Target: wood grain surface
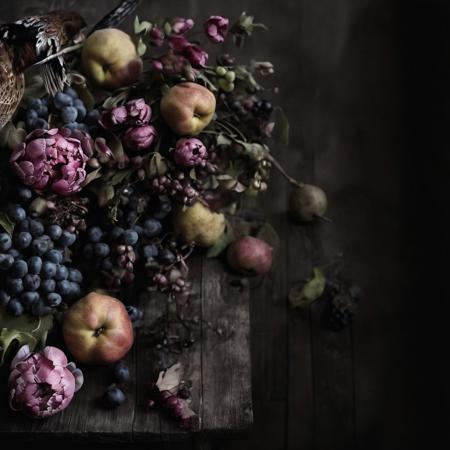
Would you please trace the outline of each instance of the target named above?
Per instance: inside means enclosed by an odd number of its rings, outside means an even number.
[[[213,13],[235,17],[244,9],[269,26],[270,33],[258,33],[240,54],[239,59],[272,60],[277,70],[270,85],[279,87],[279,94],[270,98],[283,107],[291,122],[290,146],[272,149],[293,176],[322,185],[329,195],[331,223],[321,223],[312,227],[299,227],[286,221],[287,185],[274,173],[271,188],[259,206],[283,238],[273,273],[261,282],[251,282],[250,313],[254,426],[249,439],[235,442],[215,441],[218,449],[303,450],[448,448],[449,401],[446,327],[448,230],[450,215],[447,211],[449,186],[448,127],[450,120],[450,4],[444,0],[282,0],[275,2],[248,0],[222,2],[217,0],[145,1],[140,5],[139,16],[190,16],[200,22]],[[321,303],[314,304],[305,315],[290,312],[286,300],[290,286],[306,278],[313,266],[327,264],[341,254],[343,270],[366,292],[353,326],[343,333],[333,333],[321,327]],[[75,6],[92,23],[113,5],[109,0],[97,0],[94,8],[88,0],[70,1],[1,1],[0,16],[3,21],[55,7]],[[10,426],[51,429],[51,425],[24,424],[22,417]],[[156,426],[157,418],[147,415],[148,423],[134,422],[141,430]],[[212,411],[206,420],[214,424],[217,418]],[[138,371],[146,369],[146,359],[138,363]],[[203,419],[210,407],[203,404]],[[218,386],[208,385],[216,394]],[[210,289],[207,282],[200,290]],[[138,404],[143,394],[138,390]]]

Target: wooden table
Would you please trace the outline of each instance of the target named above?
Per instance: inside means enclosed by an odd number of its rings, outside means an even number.
[[[127,358],[133,380],[126,392],[127,402],[115,411],[102,408],[100,400],[102,394],[111,382],[111,370],[103,367],[84,367],[85,383],[68,408],[60,414],[44,420],[31,420],[21,414],[13,413],[8,409],[5,388],[0,391],[0,439],[37,439],[70,438],[70,443],[74,440],[124,442],[137,442],[179,440],[207,441],[214,438],[244,437],[252,422],[252,408],[249,339],[249,290],[236,277],[226,272],[218,260],[205,260],[197,256],[193,261],[191,278],[193,282],[192,296],[189,305],[182,309],[185,319],[199,317],[199,326],[193,331],[200,341],[179,355],[156,349],[150,342],[150,335],[142,330],[137,333],[136,343]],[[171,421],[157,411],[148,409],[148,384],[155,379],[158,371],[180,361],[185,367],[185,380],[192,380],[192,407],[200,416],[200,430],[196,433],[183,432]],[[137,294],[137,301],[144,310],[145,322],[152,323],[164,313],[167,303],[163,294]],[[4,367],[1,372],[6,375]]]

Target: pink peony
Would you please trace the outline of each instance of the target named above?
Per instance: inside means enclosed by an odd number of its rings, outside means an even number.
[[[21,411],[35,418],[45,418],[60,412],[69,405],[75,392],[80,389],[83,383],[83,373],[72,363],[68,363],[66,356],[62,351],[54,347],[45,347],[41,353],[31,353],[28,346],[23,346],[18,352],[11,364],[11,370],[8,381],[10,392],[10,408],[16,411]]]
[[[207,156],[207,150],[203,144],[199,139],[193,138],[182,138],[177,141],[176,146],[173,153],[173,157],[176,163],[181,166],[188,167],[192,166],[205,165]]]
[[[210,18],[205,22],[204,27],[206,33],[211,42],[216,43],[220,43],[224,42],[224,40],[227,34],[229,25],[229,19],[221,16],[210,16]]]
[[[127,119],[127,124],[132,124],[141,125],[146,124],[150,121],[152,112],[150,107],[142,97],[138,99],[132,100],[126,103],[125,106],[128,114]]]
[[[48,189],[57,194],[65,196],[80,191],[86,176],[85,166],[88,159],[88,149],[84,150],[82,142],[78,139],[71,137],[71,131],[65,128],[59,129],[55,128],[47,131],[39,129],[34,131],[27,136],[25,142],[17,146],[10,158],[10,162],[15,173],[24,184],[33,188],[38,192]]]
[[[150,147],[153,143],[155,139],[156,135],[156,131],[154,127],[150,125],[145,125],[138,127],[132,127],[126,130],[123,137],[123,141],[125,146],[130,150],[139,151],[144,150]]]

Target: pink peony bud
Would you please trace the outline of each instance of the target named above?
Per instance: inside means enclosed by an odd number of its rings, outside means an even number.
[[[184,51],[186,47],[190,45],[189,41],[183,36],[170,36],[169,39],[169,45],[175,52],[180,53]]]
[[[229,19],[221,16],[210,16],[210,18],[205,22],[204,27],[206,33],[211,42],[216,43],[222,43],[227,34],[229,25]]]
[[[16,411],[22,411],[33,418],[45,418],[60,412],[69,405],[75,392],[80,389],[83,383],[83,373],[72,363],[68,363],[66,356],[62,351],[54,347],[45,347],[41,353],[31,353],[28,346],[23,346],[12,361],[8,383],[10,390],[10,408]]]
[[[71,137],[71,131],[66,128],[56,129],[48,130],[35,130],[26,137],[25,142],[17,146],[10,156],[10,163],[15,173],[24,184],[31,187],[38,192],[48,189],[60,195],[66,196],[81,190],[86,176],[85,166],[88,158],[79,139]]]
[[[182,34],[189,30],[193,28],[195,22],[191,19],[187,19],[179,17],[175,17],[177,18],[174,18],[171,25],[172,25],[172,32],[177,35]]]
[[[141,125],[146,124],[150,121],[151,115],[151,109],[149,105],[145,101],[142,97],[138,99],[132,100],[126,103],[125,105],[128,115],[127,120],[127,124],[132,124]]]
[[[202,165],[206,162],[207,154],[207,150],[203,144],[199,139],[193,138],[182,138],[177,141],[173,156],[176,163],[181,166],[188,167]]]
[[[185,48],[184,53],[189,61],[193,67],[198,69],[205,67],[208,60],[208,56],[207,52],[197,45],[191,44]]]
[[[165,73],[163,74],[169,76],[177,75],[182,73],[185,66],[188,62],[182,55],[174,54],[167,54],[152,62],[153,71]]]
[[[100,117],[99,122],[103,128],[108,129],[112,129],[116,127],[125,123],[127,119],[128,115],[127,110],[124,106],[119,106],[103,112]]]
[[[131,128],[128,128],[124,134],[123,139],[124,145],[130,150],[135,151],[139,151],[144,150],[150,147],[153,143],[155,139],[156,135],[156,131],[154,127],[150,125],[143,125],[143,126]]]
[[[156,47],[160,47],[163,45],[165,36],[163,31],[158,27],[157,26],[153,26],[148,34],[150,44]]]

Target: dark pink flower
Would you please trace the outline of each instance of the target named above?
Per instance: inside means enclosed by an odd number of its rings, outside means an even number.
[[[151,115],[151,109],[149,105],[145,101],[143,98],[132,100],[126,103],[125,106],[128,114],[127,121],[127,125],[132,123],[137,125],[141,125],[146,124],[150,121]]]
[[[148,34],[150,44],[156,47],[160,47],[163,45],[165,37],[164,33],[159,27],[155,26],[153,26]]]
[[[47,130],[36,130],[27,136],[25,142],[17,146],[11,155],[10,160],[13,170],[23,183],[39,192],[49,189],[55,193],[65,196],[80,191],[86,176],[85,166],[88,158],[79,139],[71,137],[71,131],[66,128],[58,129]]]
[[[183,36],[180,36],[176,35],[174,36],[170,36],[169,39],[169,46],[177,53],[182,53],[185,49],[187,46],[191,45],[187,39]]]
[[[229,25],[229,19],[221,16],[210,16],[210,18],[205,22],[204,27],[206,33],[211,42],[216,43],[220,43],[224,42],[224,40],[227,34]]]
[[[103,111],[100,117],[99,122],[103,128],[108,129],[112,129],[116,127],[125,123],[127,119],[128,114],[125,106],[121,106],[110,109]]]
[[[136,151],[141,151],[149,148],[153,143],[156,137],[156,131],[154,127],[150,125],[145,125],[141,126],[127,129],[123,136],[123,140],[124,144],[129,150]]]
[[[193,28],[194,24],[194,22],[192,19],[188,19],[179,17],[175,17],[177,18],[174,18],[171,25],[172,25],[172,32],[175,34],[182,34],[189,30]]]
[[[34,418],[45,418],[60,412],[70,404],[74,394],[83,385],[83,373],[72,363],[68,363],[66,356],[62,351],[54,347],[45,347],[41,353],[31,353],[28,346],[23,346],[18,352],[11,365],[11,370],[8,382],[10,390],[10,408],[16,411],[20,410]]]
[[[152,62],[153,71],[165,73],[163,74],[169,76],[177,75],[182,73],[184,67],[188,62],[184,56],[175,54],[169,53]]]
[[[205,165],[207,156],[207,150],[203,143],[199,139],[193,138],[182,138],[177,141],[176,146],[173,153],[173,157],[176,163],[181,166],[188,167],[201,165]]]
[[[185,48],[184,52],[192,67],[199,69],[199,68],[203,68],[206,64],[208,60],[208,54],[199,46],[194,44],[190,44]]]

